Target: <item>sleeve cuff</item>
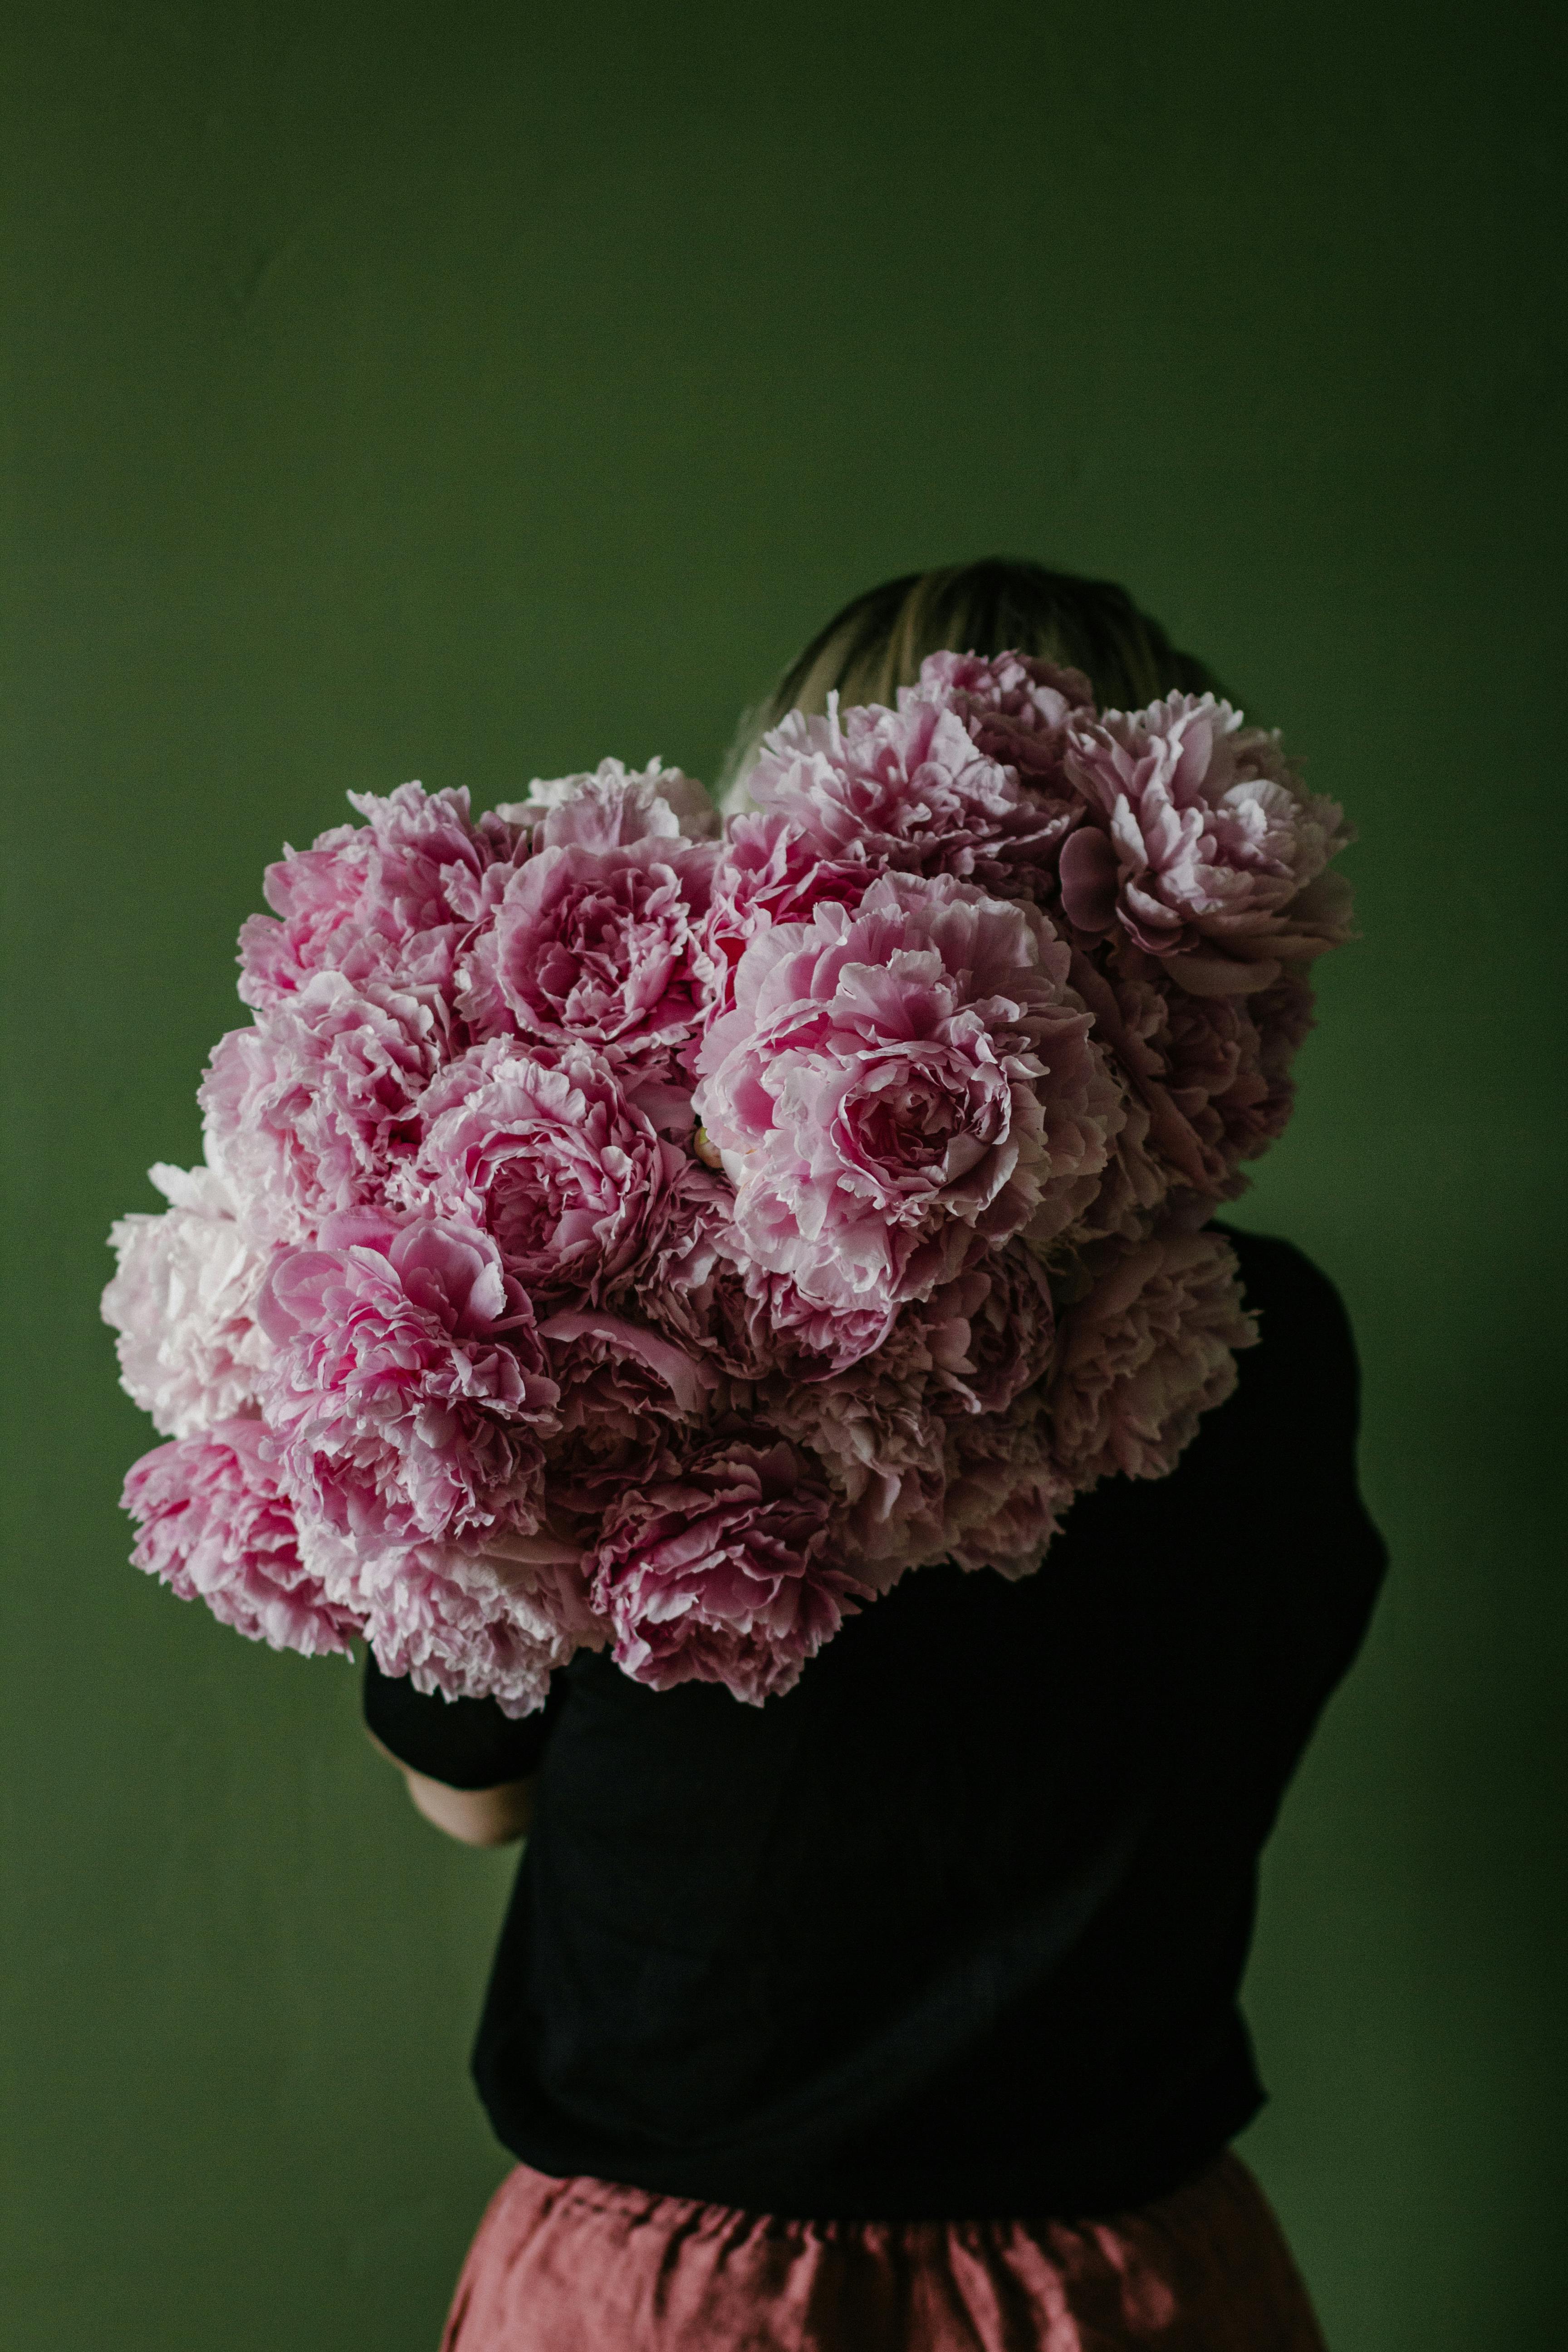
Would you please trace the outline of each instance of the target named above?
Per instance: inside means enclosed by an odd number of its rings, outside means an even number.
[[[538,1769],[565,1688],[564,1672],[556,1672],[544,1709],[517,1720],[506,1717],[493,1699],[448,1698],[417,1692],[407,1678],[384,1675],[366,1649],[363,1697],[364,1722],[383,1746],[403,1764],[425,1777],[463,1790],[483,1790],[526,1778]]]

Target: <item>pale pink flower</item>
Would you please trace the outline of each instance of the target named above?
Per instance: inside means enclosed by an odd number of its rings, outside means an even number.
[[[348,1653],[360,1619],[328,1596],[320,1579],[301,1561],[293,1507],[279,1479],[268,1435],[258,1419],[235,1418],[156,1448],[133,1465],[126,1478],[121,1505],[141,1526],[132,1562],[163,1580],[182,1599],[201,1599],[221,1622],[279,1650]]]
[[[435,1079],[419,1104],[423,1141],[394,1187],[403,1204],[481,1224],[496,1239],[507,1268],[536,1301],[596,1305],[629,1286],[686,1213],[689,1155],[663,1138],[627,1099],[610,1064],[586,1045],[566,1045],[545,1060],[499,1039],[471,1050]]]
[[[1069,952],[1033,907],[999,901],[949,877],[886,875],[873,884],[857,913],[822,904],[809,924],[778,925],[752,942],[736,973],[736,1010],[713,1024],[700,1054],[696,1108],[737,1189],[735,1226],[757,1264],[789,1276],[805,1297],[839,1309],[917,1297],[956,1270],[974,1244],[1023,1231],[1041,1244],[1064,1229],[1091,1196],[1124,1108],[1089,1034],[1089,1017],[1068,982]]]
[[[427,983],[449,972],[454,945],[469,929],[489,919],[516,855],[517,831],[497,816],[472,822],[466,789],[427,793],[415,782],[386,796],[350,793],[350,802],[369,822],[329,830],[306,853],[290,850],[268,870],[264,889],[277,919],[252,916],[240,931],[240,996],[258,1009],[280,1003],[322,970],[342,969],[350,979]]]
[[[495,814],[531,832],[535,848],[577,843],[601,850],[644,839],[710,839],[719,829],[719,814],[703,786],[676,768],[666,768],[657,758],[643,771],[627,771],[618,760],[607,758],[596,770],[552,780],[533,780],[524,802],[500,804]]]
[[[826,718],[791,713],[768,736],[745,782],[759,808],[789,820],[824,860],[867,862],[874,870],[949,875],[994,883],[1013,869],[1045,866],[1077,812],[1067,803],[1046,802],[1023,787],[1016,770],[986,755],[945,696],[902,695],[898,711],[873,705],[840,710],[834,696]]]
[[[551,1675],[581,1648],[600,1649],[608,1631],[590,1608],[581,1554],[573,1546],[543,1537],[497,1538],[480,1550],[431,1541],[369,1548],[317,1521],[301,1528],[301,1549],[329,1595],[353,1612],[381,1669],[428,1695],[493,1699],[507,1717],[521,1717],[544,1705]]]
[[[1224,1236],[1205,1232],[1162,1234],[1106,1258],[1087,1295],[1064,1318],[1050,1392],[1056,1460],[1066,1477],[1081,1489],[1113,1473],[1143,1478],[1166,1475],[1195,1433],[1201,1416],[1232,1394],[1238,1375],[1234,1352],[1256,1342],[1258,1327],[1245,1312],[1237,1255]]]
[[[337,970],[317,973],[249,1028],[229,1033],[218,1042],[200,1089],[208,1158],[232,1189],[242,1223],[260,1241],[303,1242],[325,1214],[384,1200],[392,1172],[413,1152],[416,1105],[448,1049],[442,1004],[431,991],[396,988],[372,977],[356,986]]]
[[[150,1171],[152,1181],[173,1205],[163,1214],[132,1213],[114,1223],[110,1237],[120,1268],[102,1294],[102,1318],[117,1330],[121,1384],[163,1434],[183,1437],[256,1409],[259,1377],[269,1350],[254,1320],[255,1300],[268,1265],[237,1224],[228,1188],[215,1171],[203,1166],[188,1171],[158,1163]]]
[[[619,845],[598,847],[575,841],[539,849],[511,878],[492,930],[480,937],[466,967],[458,1002],[477,1033],[517,1035],[531,1045],[589,1044],[624,1073],[678,1080],[716,983],[716,969],[703,939],[715,847],[709,844],[650,835]]]
[[[1325,867],[1352,837],[1335,803],[1306,793],[1284,759],[1277,735],[1242,726],[1241,714],[1212,696],[1173,695],[1135,714],[1111,713],[1071,730],[1065,771],[1087,805],[1087,818],[1060,848],[1060,885],[1064,912],[1080,931],[1098,936],[1116,927],[1148,954],[1166,960],[1182,985],[1196,993],[1244,993],[1274,981],[1283,961],[1309,960],[1349,936],[1349,890]]]
[[[592,1601],[615,1628],[614,1655],[628,1675],[658,1690],[691,1679],[722,1683],[737,1697],[754,1705],[794,1687],[803,1666],[868,1594],[864,1585],[831,1562],[826,1554],[830,1501],[826,1485],[788,1444],[732,1438],[704,1447],[639,1492],[629,1492],[607,1513],[594,1562]]]
[[[525,1293],[505,1273],[495,1242],[469,1224],[419,1216],[402,1223],[382,1213],[358,1210],[327,1219],[315,1246],[289,1252],[275,1264],[258,1300],[258,1319],[274,1348],[262,1400],[291,1488],[332,1526],[363,1539],[488,1538],[492,1531],[533,1533],[540,1522],[541,1436],[553,1428],[557,1397]]]

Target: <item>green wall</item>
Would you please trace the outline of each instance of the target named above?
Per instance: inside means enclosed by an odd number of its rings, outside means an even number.
[[[1332,1709],[1272,1847],[1249,2003],[1275,2101],[1246,2144],[1291,2230],[1337,2352],[1517,2352],[1553,2335],[1553,1994],[1560,1978],[1561,1583],[1546,1543],[1557,1481],[1540,1408],[1554,1372],[1549,946],[1562,903],[1552,659],[1561,643],[1546,12],[1238,1],[773,8],[364,5],[14,5],[7,69],[5,516],[7,1398],[5,2122],[0,2336],[7,2352],[428,2347],[468,2231],[502,2166],[467,2086],[464,2057],[511,1861],[445,1847],[358,1738],[353,1675],[250,1647],[127,1570],[118,1480],[151,1432],[118,1390],[97,1305],[111,1216],[156,1203],[143,1168],[197,1156],[195,1081],[234,1003],[232,942],[269,856],[342,817],[344,789],[468,782],[481,804],[611,750],[713,773],[737,709],[844,596],[895,571],[1001,549],[1121,579],[1299,746],[1354,814],[1364,940],[1329,970],[1298,1123],[1242,1213],[1305,1244],[1343,1287],[1366,1360],[1365,1483],[1396,1565],[1364,1662]]]

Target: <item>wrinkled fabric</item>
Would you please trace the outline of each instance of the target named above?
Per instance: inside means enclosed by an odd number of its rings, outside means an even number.
[[[1323,2352],[1322,2338],[1279,2227],[1250,2171],[1228,2153],[1180,2190],[1135,2211],[1102,2220],[961,2222],[816,2221],[776,2219],[584,2179],[556,2179],[520,2166],[501,2185],[469,2250],[442,2340],[442,2352],[1098,2352],[1148,2347],[1162,2352]]]

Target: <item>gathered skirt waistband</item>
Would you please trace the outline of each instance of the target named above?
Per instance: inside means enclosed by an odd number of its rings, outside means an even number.
[[[519,2165],[493,2198],[465,2263],[443,2339],[442,2352],[1324,2352],[1321,2336],[1279,2226],[1250,2171],[1228,2152],[1175,2192],[1128,2214],[1089,2221],[858,2221],[779,2219],[585,2179],[556,2179]]]

